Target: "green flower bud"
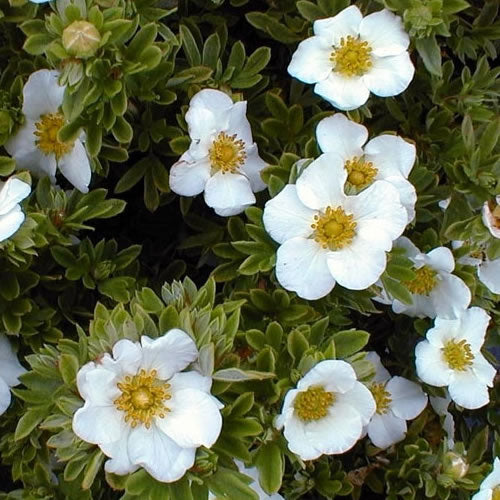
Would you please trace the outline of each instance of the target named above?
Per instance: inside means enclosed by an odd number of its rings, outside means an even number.
[[[62,37],[62,42],[65,49],[69,54],[82,58],[86,58],[94,55],[100,45],[101,40],[101,36],[97,28],[92,23],[85,21],[75,21],[64,29]]]
[[[443,472],[448,475],[455,479],[460,479],[464,477],[467,473],[469,468],[468,464],[462,456],[454,452],[449,451],[444,455],[443,466]]]

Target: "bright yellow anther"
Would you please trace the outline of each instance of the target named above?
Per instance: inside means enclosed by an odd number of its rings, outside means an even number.
[[[311,226],[314,230],[314,240],[321,244],[323,248],[333,250],[338,250],[351,243],[355,235],[356,223],[353,219],[353,215],[348,214],[340,207],[335,208],[327,207],[324,213],[314,216],[315,221]]]
[[[334,71],[335,71],[347,77],[360,76],[366,73],[372,67],[371,48],[367,42],[349,35],[345,38],[341,38],[340,47],[335,48],[331,54],[330,59],[334,65]]]
[[[381,383],[373,383],[370,388],[371,391],[376,403],[376,413],[380,414],[384,414],[388,412],[390,405],[392,401],[390,394],[385,388],[385,384]]]
[[[36,131],[33,133],[39,138],[35,140],[37,147],[46,155],[55,154],[56,158],[59,159],[63,156],[71,151],[74,145],[74,142],[60,142],[58,139],[58,132],[65,123],[64,116],[60,113],[52,113],[48,114],[42,115],[39,121],[35,123]]]
[[[232,173],[237,172],[240,167],[244,164],[247,156],[245,150],[245,142],[240,139],[236,139],[237,135],[236,134],[229,136],[224,132],[220,132],[209,150],[209,157],[211,165],[214,170],[219,170],[223,173],[231,172]]]
[[[449,367],[454,370],[461,371],[465,371],[468,366],[472,365],[472,361],[474,360],[474,355],[472,354],[470,345],[464,340],[457,342],[454,340],[449,340],[442,349],[443,356]]]
[[[433,290],[437,283],[437,273],[433,269],[425,265],[415,270],[416,277],[412,280],[404,283],[406,287],[411,293],[421,295],[428,295]]]
[[[306,422],[319,420],[327,415],[329,409],[335,401],[335,397],[334,393],[325,391],[325,389],[321,386],[308,387],[307,391],[301,392],[296,396],[294,403],[294,408],[299,418]]]
[[[364,187],[372,183],[378,171],[374,166],[372,162],[368,162],[356,157],[346,161],[344,166],[348,173],[347,181],[352,185],[358,188]]]

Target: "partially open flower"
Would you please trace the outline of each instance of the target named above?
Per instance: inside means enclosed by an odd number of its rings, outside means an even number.
[[[18,377],[26,371],[19,362],[7,338],[4,334],[0,334],[0,415],[4,413],[9,406],[11,401],[11,395],[10,388],[19,384]]]
[[[459,405],[468,409],[480,408],[489,402],[488,386],[492,387],[496,371],[494,367],[488,363],[480,351],[483,344],[490,317],[484,310],[478,307],[469,308],[457,319],[449,320],[438,317],[435,321],[435,326],[427,332],[426,339],[418,344],[415,350],[417,375],[426,383],[439,387],[447,387],[452,400]]]
[[[156,339],[143,336],[140,344],[125,340],[118,341],[113,348],[113,355],[106,354],[98,361],[88,363],[81,368],[77,377],[78,389],[86,404],[76,412],[73,419],[73,432],[83,440],[95,444],[110,458],[105,465],[106,471],[118,474],[128,474],[142,467],[157,480],[165,482],[177,481],[194,464],[196,449],[201,446],[211,447],[218,438],[222,423],[219,402],[210,395],[211,378],[205,377],[194,371],[180,372],[199,356],[195,344],[185,332],[175,329]]]
[[[407,51],[409,38],[403,27],[401,19],[385,9],[363,17],[358,7],[350,6],[331,18],[321,19],[314,22],[314,36],[302,41],[293,56],[287,71],[293,76],[306,83],[315,84],[314,91],[337,108],[343,110],[351,110],[362,106],[368,99],[370,92],[383,97],[398,95],[407,88],[414,75],[414,68]]]
[[[25,215],[22,211],[19,203],[31,193],[31,186],[17,178],[11,177],[4,183],[0,181],[0,242],[6,240],[17,231],[25,219]]]
[[[369,390],[357,380],[356,375],[350,364],[340,360],[326,360],[318,363],[298,382],[297,389],[289,390],[285,397],[281,414],[276,418],[275,425],[278,429],[284,428],[284,434],[290,450],[304,460],[312,460],[324,454],[328,455],[343,453],[351,448],[363,434],[363,427],[367,425],[376,408],[375,402]]]

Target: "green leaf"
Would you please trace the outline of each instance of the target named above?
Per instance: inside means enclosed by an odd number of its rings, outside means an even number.
[[[302,357],[305,351],[309,348],[309,344],[307,340],[303,334],[297,329],[295,329],[288,335],[287,340],[287,349],[290,355],[297,364]]]
[[[114,192],[119,193],[125,192],[129,190],[140,181],[145,174],[147,169],[148,159],[144,158],[130,168],[125,173],[120,179],[116,185]]]
[[[298,10],[301,16],[310,21],[313,21],[325,17],[325,14],[320,7],[319,7],[312,2],[305,0],[299,0],[296,4]]]
[[[259,471],[259,482],[264,491],[270,495],[277,492],[280,489],[282,482],[284,466],[283,459],[283,455],[279,447],[276,443],[271,442],[263,445],[259,449],[256,456],[255,463],[256,466]]]
[[[467,462],[472,464],[481,460],[484,454],[488,447],[488,441],[489,429],[486,425],[481,431],[477,432],[471,441],[468,448],[467,455]]]
[[[186,55],[189,65],[192,67],[201,65],[202,60],[201,55],[195,40],[191,32],[187,26],[182,23],[179,28],[182,46]]]
[[[136,34],[126,50],[126,58],[134,60],[140,60],[140,57],[143,51],[154,43],[157,35],[157,29],[155,23],[151,23],[146,25],[140,30]]]
[[[18,422],[15,432],[14,437],[16,441],[24,438],[28,436],[38,425],[46,416],[46,408],[32,408],[27,410]]]
[[[77,373],[79,369],[79,363],[77,357],[73,355],[69,354],[61,354],[58,365],[59,371],[64,381],[67,385],[71,385],[75,382]]]
[[[335,344],[337,358],[343,359],[361,350],[368,342],[370,335],[368,332],[360,330],[346,330],[335,333],[333,337]]]
[[[436,40],[435,36],[425,38],[417,39],[415,43],[416,48],[425,65],[426,69],[432,74],[439,77],[442,77],[442,61],[440,48]]]
[[[47,34],[36,34],[28,37],[23,46],[23,49],[27,52],[32,55],[40,55],[44,53],[47,49],[49,45],[52,41],[52,36]]]

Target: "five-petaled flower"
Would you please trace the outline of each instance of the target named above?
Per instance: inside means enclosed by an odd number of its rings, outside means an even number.
[[[4,413],[9,406],[11,401],[11,395],[10,388],[20,383],[18,377],[27,371],[21,366],[6,336],[0,333],[0,415]]]
[[[5,183],[0,181],[0,242],[4,241],[14,234],[19,228],[25,219],[25,215],[22,211],[19,203],[30,194],[31,190],[30,185],[14,177],[10,177]]]
[[[246,117],[246,101],[233,103],[232,99],[223,92],[211,89],[203,89],[191,99],[190,105],[185,117],[191,141],[190,147],[172,167],[170,173],[170,187],[174,192],[183,196],[194,196],[203,192],[206,204],[214,209],[218,215],[227,216],[238,214],[256,201],[254,193],[264,189],[265,185],[260,176],[260,171],[267,165],[259,156],[256,144],[253,141],[249,122]]]
[[[492,387],[496,371],[494,367],[488,363],[480,351],[483,344],[490,317],[484,310],[478,307],[473,307],[466,310],[459,318],[450,320],[436,317],[434,327],[427,332],[426,339],[418,344],[415,349],[417,374],[424,383],[439,387],[447,387],[452,400],[459,405],[468,409],[480,408],[489,402],[488,386]]]
[[[298,383],[296,389],[289,390],[285,397],[281,414],[275,419],[275,425],[278,429],[282,428],[290,450],[304,460],[312,460],[324,454],[340,454],[350,449],[363,434],[363,427],[367,425],[376,410],[376,405],[372,394],[362,383],[358,382],[354,370],[347,362],[340,360],[324,360],[315,365]]]
[[[272,238],[281,244],[277,252],[276,275],[279,282],[286,289],[294,291],[302,298],[317,299],[327,295],[337,283],[349,289],[358,290],[367,288],[377,281],[386,268],[386,252],[391,250],[393,241],[402,233],[407,223],[407,212],[400,203],[397,188],[385,181],[377,181],[355,196],[347,196],[343,191],[348,174],[341,156],[333,153],[324,153],[304,170],[294,185],[288,185],[275,197],[266,203],[263,216],[265,228]]]
[[[58,85],[59,72],[43,69],[31,74],[23,89],[23,105],[22,110],[25,116],[25,122],[13,137],[9,139],[5,145],[5,149],[15,158],[18,169],[27,169],[39,176],[48,176],[54,182],[57,167],[65,178],[80,191],[86,193],[91,179],[91,168],[85,148],[82,142],[84,135],[72,140],[63,142],[58,139],[59,130],[67,123],[60,109],[66,87]]]
[[[183,331],[174,329],[155,340],[143,335],[140,343],[124,339],[114,344],[112,356],[106,353],[99,361],[86,363],[77,374],[78,389],[85,402],[84,406],[76,411],[73,420],[73,432],[83,440],[98,445],[109,458],[105,465],[106,471],[118,474],[130,473],[142,467],[158,481],[169,482],[178,480],[194,464],[196,449],[201,446],[211,447],[218,438],[222,423],[220,404],[210,393],[211,378],[203,376],[196,371],[180,372],[199,356],[194,341]]]
[[[385,9],[363,17],[357,6],[350,6],[331,18],[314,21],[314,36],[302,41],[293,55],[288,70],[291,75],[306,83],[315,84],[314,91],[337,108],[343,110],[353,110],[365,104],[371,92],[379,96],[386,97],[399,94],[407,88],[414,75],[414,67],[408,54],[409,38],[403,27],[401,19]]]

